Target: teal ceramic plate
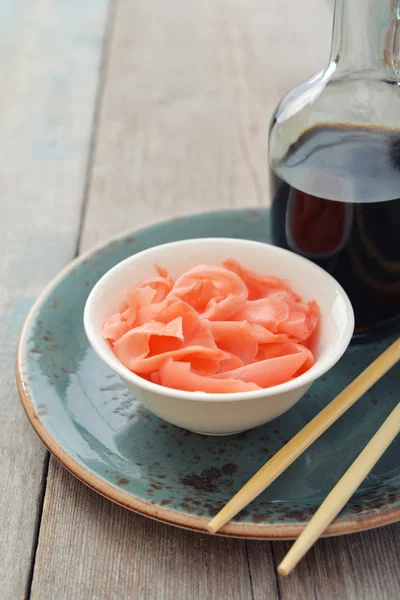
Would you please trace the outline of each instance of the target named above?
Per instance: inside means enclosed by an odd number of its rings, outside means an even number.
[[[21,398],[31,423],[47,447],[61,463],[82,481],[109,499],[147,516],[178,526],[204,531],[207,522],[258,469],[384,349],[391,341],[390,336],[375,343],[351,346],[335,368],[313,385],[308,394],[291,410],[271,423],[240,435],[220,438],[199,436],[167,424],[148,412],[126,390],[119,380],[97,357],[89,346],[82,323],[84,305],[92,286],[110,268],[133,253],[161,243],[206,235],[268,240],[268,212],[239,210],[188,217],[153,226],[122,237],[77,260],[59,275],[43,293],[29,315],[22,334],[18,353],[17,376]],[[298,535],[324,497],[392,410],[399,398],[400,365],[398,365],[317,441],[267,490],[221,532],[226,535],[255,538],[292,538]],[[353,532],[393,522],[400,519],[400,436],[388,450],[342,512],[326,532],[331,535]]]

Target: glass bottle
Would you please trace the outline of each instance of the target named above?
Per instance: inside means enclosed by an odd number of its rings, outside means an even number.
[[[325,69],[293,89],[282,99],[272,118],[269,141],[272,239],[274,243],[303,255],[329,271],[345,288],[352,302],[356,316],[356,336],[363,336],[380,331],[381,326],[400,322],[400,308],[400,0],[336,0],[335,6],[331,57]]]

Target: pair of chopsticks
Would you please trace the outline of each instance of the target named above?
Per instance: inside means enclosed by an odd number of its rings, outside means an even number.
[[[400,358],[400,337],[384,352],[280,450],[264,465],[207,525],[207,531],[215,533],[262,492],[281,474],[319,437],[389,370],[393,367]],[[282,575],[288,575],[340,511],[400,431],[400,402],[392,412],[358,457],[332,490],[314,515],[279,566],[277,571]]]

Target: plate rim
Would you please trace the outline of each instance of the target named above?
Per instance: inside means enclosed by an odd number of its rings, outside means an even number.
[[[167,225],[177,221],[209,215],[250,212],[259,212],[263,209],[257,208],[210,211],[206,213],[196,213],[150,223],[136,229],[123,232],[97,245],[72,260],[47,284],[34,303],[27,316],[22,329],[17,346],[16,361],[16,381],[21,402],[30,423],[41,440],[54,457],[74,476],[93,490],[111,501],[146,517],[174,526],[205,534],[249,539],[270,540],[285,540],[298,538],[307,524],[258,524],[228,523],[216,534],[210,534],[206,529],[209,519],[168,508],[140,498],[110,483],[75,459],[68,452],[53,436],[40,416],[36,413],[29,389],[29,382],[25,381],[23,375],[24,351],[28,332],[38,310],[59,282],[67,278],[77,265],[81,264],[96,254],[128,237],[161,225]],[[334,520],[325,531],[322,537],[341,535],[364,531],[400,521],[400,506],[386,509],[382,508],[372,511],[370,515],[355,515],[350,518]]]

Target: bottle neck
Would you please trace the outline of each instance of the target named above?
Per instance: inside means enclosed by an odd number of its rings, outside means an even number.
[[[400,0],[335,0],[335,4],[331,59],[336,65],[336,72],[342,76],[360,74],[373,76],[385,73],[385,78],[396,79],[400,78]]]

